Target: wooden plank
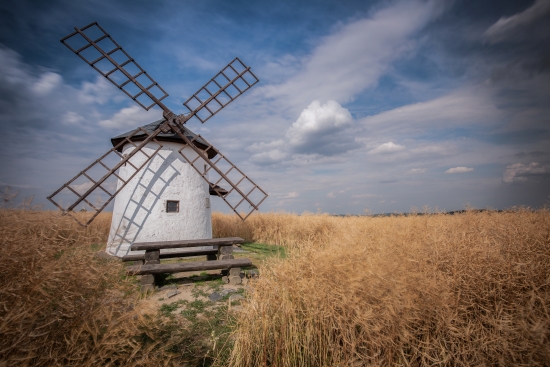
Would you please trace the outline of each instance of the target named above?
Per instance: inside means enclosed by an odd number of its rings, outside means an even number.
[[[183,257],[198,256],[214,254],[217,254],[218,250],[216,249],[211,249],[207,250],[191,250],[175,252],[160,253],[160,259],[175,258]],[[128,254],[121,258],[123,262],[132,261],[144,260],[144,254]]]
[[[222,260],[198,262],[192,262],[169,264],[136,265],[128,266],[126,270],[128,274],[134,275],[149,274],[174,273],[180,272],[224,269],[228,269],[236,267],[242,267],[251,266],[252,264],[251,259],[242,258],[236,259]]]
[[[174,248],[188,247],[211,246],[226,246],[236,244],[240,244],[244,243],[244,239],[237,237],[231,237],[227,238],[219,238],[209,239],[189,240],[169,241],[155,242],[147,242],[135,243],[131,245],[131,251],[142,250],[154,250]]]

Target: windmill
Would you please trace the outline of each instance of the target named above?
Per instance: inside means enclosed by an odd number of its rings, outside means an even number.
[[[112,139],[113,147],[47,198],[65,214],[69,215],[82,225],[87,227],[115,197],[129,187],[135,192],[137,179],[151,173],[151,165],[155,157],[160,157],[163,149],[173,151],[193,174],[193,180],[199,179],[210,195],[219,196],[244,221],[266,198],[267,194],[225,156],[204,138],[191,132],[184,124],[194,118],[204,123],[259,81],[249,68],[238,57],[228,64],[193,95],[183,103],[189,112],[177,115],[161,102],[168,95],[160,85],[102,29],[96,21],[63,37],[61,42],[145,110],[158,106],[163,112],[163,118],[157,122],[140,127]],[[178,203],[166,200],[166,211],[177,209]],[[171,185],[163,177],[156,177],[164,187]],[[200,198],[209,211],[209,199]],[[80,206],[85,206],[86,213],[77,213]],[[177,140],[177,148],[166,146]],[[139,200],[131,196],[125,200]],[[109,181],[116,180],[116,185]]]

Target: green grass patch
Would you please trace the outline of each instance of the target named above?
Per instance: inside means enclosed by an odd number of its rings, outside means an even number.
[[[241,248],[246,251],[257,254],[259,258],[264,258],[276,256],[282,258],[286,258],[286,252],[284,247],[280,246],[254,242],[255,243],[245,243],[241,245]]]
[[[93,243],[95,244],[91,244],[91,248],[92,252],[96,252],[102,249],[103,245],[100,243]]]
[[[201,296],[204,297],[208,297],[208,294],[203,290],[201,286],[205,284],[200,284],[196,283],[194,287],[191,291],[191,293],[194,298],[197,298]]]
[[[208,286],[212,292],[220,291],[222,288],[224,283],[223,282],[221,278],[222,277],[209,281]]]
[[[183,305],[188,302],[184,300],[180,300],[175,302],[164,304],[159,308],[159,313],[166,317],[171,316],[172,312],[174,311],[182,305]]]

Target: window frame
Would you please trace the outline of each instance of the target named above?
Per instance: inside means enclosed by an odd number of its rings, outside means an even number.
[[[178,200],[166,200],[165,207],[166,213],[179,213],[180,205],[179,206],[180,201]],[[176,203],[176,210],[169,210],[169,204],[173,204],[171,203]]]

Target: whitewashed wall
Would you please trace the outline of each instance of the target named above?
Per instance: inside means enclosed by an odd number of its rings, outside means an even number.
[[[208,184],[178,152],[182,145],[170,142],[162,142],[163,147],[147,165],[129,182],[115,198],[112,221],[107,247],[107,253],[120,257],[129,253],[129,247],[133,242],[167,241],[190,239],[212,239],[211,208],[207,204],[210,200]],[[119,176],[126,181],[136,170],[127,163],[119,169]],[[179,200],[179,213],[166,213],[166,200]],[[130,161],[137,167],[141,166],[147,157],[138,152]],[[148,143],[142,151],[151,156],[158,147],[157,143]],[[130,153],[134,146],[125,144],[122,154]],[[187,157],[197,156],[188,146],[185,151]],[[122,185],[119,180],[117,189]],[[198,167],[204,167],[202,162]]]

